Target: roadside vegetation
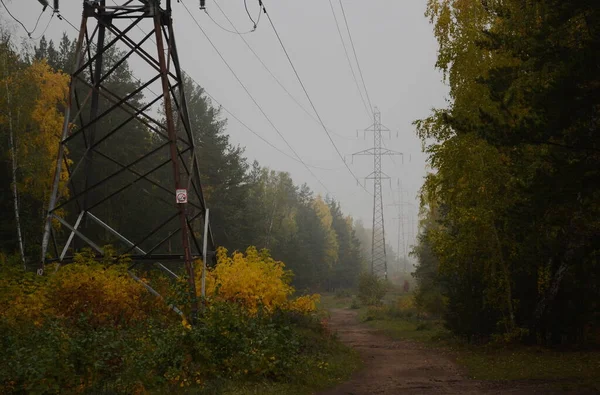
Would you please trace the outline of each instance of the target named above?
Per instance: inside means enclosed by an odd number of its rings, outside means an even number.
[[[252,394],[275,393],[304,394],[334,385],[347,378],[360,362],[354,352],[339,343],[327,327],[323,313],[317,309],[318,295],[293,296],[294,290],[289,282],[290,274],[281,263],[272,259],[267,252],[249,248],[244,254],[219,251],[219,264],[207,274],[209,287],[202,314],[194,325],[169,309],[164,301],[154,297],[128,275],[126,261],[115,263],[110,259],[98,262],[89,251],[78,255],[76,262],[42,278],[23,271],[17,258],[0,257],[0,351],[4,361],[0,366],[0,393],[132,393],[163,392]],[[161,290],[171,304],[186,312],[185,278],[171,285],[166,279]]]

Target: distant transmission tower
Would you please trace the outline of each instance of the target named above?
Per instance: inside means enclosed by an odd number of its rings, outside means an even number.
[[[42,260],[39,274],[43,273],[45,262],[67,263],[73,260],[76,252],[85,247],[93,249],[99,258],[109,254],[103,246],[112,245],[111,255],[127,256],[131,258],[130,275],[138,280],[133,268],[158,267],[176,278],[175,269],[185,268],[189,286],[192,320],[198,310],[193,260],[206,257],[209,251],[215,251],[200,179],[195,138],[189,118],[182,73],[174,34],[170,0],[122,0],[109,3],[105,0],[79,2],[83,11],[70,85],[69,99],[62,133],[42,245]],[[146,79],[129,85],[116,83],[131,71],[126,62],[134,60],[136,74]],[[148,283],[142,282],[152,293],[158,294]]]
[[[403,155],[402,153],[382,147],[382,132],[390,132],[389,129],[381,124],[381,114],[376,106],[374,112],[374,123],[363,132],[373,132],[374,138],[374,147],[354,153],[353,156],[364,155],[374,156],[374,170],[365,179],[374,181],[373,206],[372,243],[371,268],[371,272],[378,277],[387,279],[387,264],[383,202],[382,189],[382,179],[391,179],[382,170],[382,156]]]
[[[414,206],[409,202],[405,202],[403,197],[406,192],[402,188],[401,180],[398,180],[398,201],[396,201],[390,205],[396,207],[398,211],[398,216],[395,218],[398,222],[398,233],[397,248],[398,258],[402,257],[404,261],[404,270],[405,274],[408,270],[407,266],[408,262],[408,255],[409,243],[407,235],[408,231],[411,228],[409,216],[405,214],[404,208],[408,206]],[[405,221],[406,223],[406,231],[405,228]]]

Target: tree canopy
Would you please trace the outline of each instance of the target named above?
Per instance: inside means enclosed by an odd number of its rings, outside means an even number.
[[[203,89],[186,77],[185,85],[191,124],[195,134],[200,176],[208,204],[213,231],[217,244],[232,251],[244,251],[250,246],[269,249],[275,259],[282,261],[295,273],[294,284],[299,290],[349,287],[354,286],[364,263],[352,218],[344,214],[339,203],[327,197],[317,196],[305,185],[297,185],[289,174],[263,167],[256,161],[251,164],[245,156],[243,147],[232,145],[226,131],[227,121],[205,95]],[[11,253],[18,251],[17,221],[23,231],[24,253],[28,261],[33,261],[38,253],[43,222],[54,169],[69,80],[67,74],[72,66],[74,42],[65,34],[58,45],[43,38],[31,52],[16,50],[7,36],[0,48],[0,60],[2,64],[0,107],[0,132],[3,136],[14,135],[17,168],[15,174],[17,197],[4,184],[0,196],[0,205],[7,216],[1,227],[0,251]],[[99,208],[103,217],[120,229],[126,229],[129,235],[143,235],[142,224],[131,218],[143,218],[146,229],[159,221],[160,210],[149,210],[144,199],[139,199],[133,192],[117,201],[109,200]],[[155,141],[150,131],[136,123],[127,123],[122,131],[103,142],[118,148],[114,158],[125,163]],[[113,92],[132,92],[139,83],[128,64],[124,61],[106,83]],[[1,143],[2,174],[10,178],[12,157],[7,137]],[[114,171],[113,166],[102,158],[95,158],[100,165],[93,169],[94,177],[104,176]],[[100,121],[104,126],[126,120],[126,114],[115,111]],[[76,146],[67,153],[68,158],[78,158],[85,153],[85,146]],[[94,189],[94,199],[99,200],[111,191],[105,186]],[[106,244],[110,244],[114,236],[103,230],[98,230]],[[100,99],[100,110],[107,109],[110,103]],[[153,187],[146,188],[147,197],[152,199]],[[67,215],[77,215],[76,211],[66,206]],[[17,211],[12,207],[15,199],[21,203]],[[144,95],[136,95],[135,100],[144,103]],[[80,116],[84,123],[86,115],[84,108]],[[116,182],[126,182],[125,175]],[[19,222],[14,213],[21,213]],[[109,54],[106,62],[112,62]]]
[[[589,328],[599,328],[598,306],[600,266],[598,261],[600,193],[600,155],[598,73],[600,38],[600,11],[596,3],[588,0],[488,1],[429,0],[427,12],[439,43],[437,67],[442,70],[450,88],[449,108],[434,110],[430,117],[416,122],[417,130],[427,148],[430,164],[436,171],[428,175],[421,196],[425,224],[416,253],[421,260],[419,279],[423,288],[431,279],[431,271],[424,268],[435,260],[435,281],[447,299],[446,316],[449,327],[460,334],[488,336],[496,333],[545,342],[583,342],[591,340]]]

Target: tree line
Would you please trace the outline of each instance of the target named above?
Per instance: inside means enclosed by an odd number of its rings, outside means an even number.
[[[343,212],[340,203],[329,197],[316,194],[305,184],[297,185],[288,173],[267,168],[245,157],[243,148],[232,144],[226,132],[227,122],[219,108],[213,106],[201,88],[186,77],[185,82],[191,124],[195,134],[201,179],[210,213],[212,229],[217,244],[231,250],[243,251],[249,246],[269,249],[275,259],[283,261],[294,274],[293,282],[296,288],[316,290],[353,287],[366,264],[354,219]],[[53,175],[69,80],[67,73],[71,71],[76,44],[65,33],[58,44],[44,38],[30,50],[20,50],[11,44],[10,34],[3,32],[0,48],[0,132],[3,137],[0,142],[1,178],[6,181],[0,185],[0,206],[4,217],[0,224],[0,252],[21,255],[26,266],[34,267],[39,259],[41,234]],[[128,220],[124,210],[151,224],[156,219],[141,199],[126,195],[118,201],[110,201],[101,208],[103,218],[134,235],[139,224]],[[152,143],[152,138],[144,128],[130,122],[124,132],[111,137],[111,145],[118,147],[116,159],[134,158],[143,145]],[[140,84],[127,62],[120,65],[105,84],[114,92],[129,92]],[[106,124],[121,122],[127,115],[117,111],[100,121]],[[95,177],[111,173],[111,167],[99,160]],[[80,156],[84,148],[75,146],[68,155]],[[98,200],[109,191],[98,187],[94,199]],[[133,98],[143,104],[145,98],[140,94]],[[110,52],[106,58],[107,68],[111,67]],[[114,182],[127,182],[125,177]]]
[[[472,339],[499,336],[506,339],[521,339],[542,344],[597,343],[600,330],[600,171],[600,93],[600,9],[594,0],[477,1],[430,0],[427,9],[439,46],[437,64],[450,88],[448,108],[434,110],[430,117],[416,122],[417,130],[427,149],[430,166],[436,170],[427,176],[421,192],[422,216],[419,243],[413,252],[420,262],[416,275],[420,288],[416,300],[432,313],[444,315],[448,328]]]

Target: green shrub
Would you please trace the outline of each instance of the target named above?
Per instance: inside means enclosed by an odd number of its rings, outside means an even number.
[[[383,297],[384,297],[387,291],[387,284],[384,280],[380,279],[374,275],[367,273],[361,273],[359,280],[359,291],[358,296],[360,300],[364,305],[373,306],[381,305]]]
[[[359,309],[361,306],[358,299],[355,297],[353,297],[350,307],[352,309]]]

